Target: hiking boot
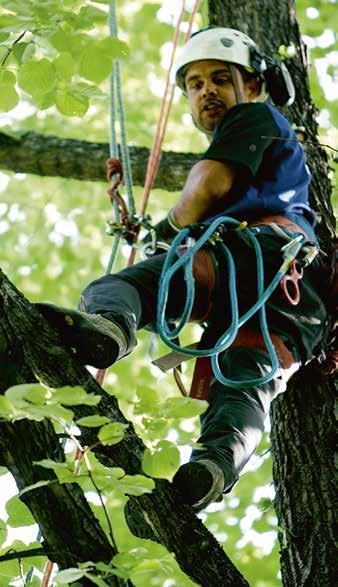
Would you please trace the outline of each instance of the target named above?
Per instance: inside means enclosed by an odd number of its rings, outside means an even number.
[[[213,502],[218,501],[222,501],[222,496],[225,484],[225,480],[223,472],[219,466],[212,461],[206,459],[190,462],[181,466],[178,470],[173,479],[173,483],[180,492],[183,502],[191,506],[197,513]]]
[[[108,367],[128,352],[128,342],[126,336],[118,325],[98,314],[91,314],[84,312],[60,307],[50,304],[38,303],[34,305],[51,326],[57,330],[61,337],[62,342],[67,346],[71,348],[79,360],[84,364],[103,369]]]

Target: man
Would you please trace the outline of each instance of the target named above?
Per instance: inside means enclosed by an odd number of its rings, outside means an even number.
[[[218,27],[211,27],[194,34],[183,49],[177,68],[176,81],[188,98],[194,123],[209,139],[211,145],[191,170],[178,202],[165,218],[155,227],[158,239],[170,242],[182,227],[200,222],[207,224],[218,215],[231,216],[259,227],[258,236],[263,252],[267,285],[281,264],[281,249],[292,235],[302,233],[310,242],[317,242],[314,232],[315,216],[308,203],[308,188],[310,176],[305,164],[303,152],[289,123],[274,107],[263,103],[270,93],[278,104],[291,101],[293,88],[285,71],[275,64],[270,65],[251,39],[239,31]],[[229,492],[259,442],[271,402],[286,386],[287,379],[299,366],[312,358],[314,349],[320,340],[326,313],[319,295],[319,264],[317,260],[306,268],[300,285],[301,299],[297,306],[287,291],[276,290],[267,304],[269,325],[280,360],[280,368],[274,379],[262,385],[233,389],[212,377],[209,385],[208,410],[202,417],[201,450],[193,452],[190,462],[180,467],[174,478],[183,500],[198,511]],[[60,332],[66,344],[73,348],[81,362],[99,367],[107,367],[130,352],[135,344],[135,331],[155,323],[159,281],[165,257],[163,252],[116,274],[103,277],[93,282],[83,291],[79,312],[40,303],[39,309]],[[247,330],[221,358],[221,370],[230,379],[254,379],[269,372],[268,354],[259,336],[257,319],[252,319]],[[245,240],[232,231],[225,238],[236,262],[240,316],[257,300],[256,273],[253,248]],[[213,343],[229,322],[227,274],[222,260],[213,256],[215,287],[212,295],[212,306],[208,315],[204,341]],[[172,320],[178,319],[183,311],[186,291],[182,272],[173,277],[168,299],[167,316]],[[205,293],[197,278],[197,319],[202,320],[202,312],[198,305]]]

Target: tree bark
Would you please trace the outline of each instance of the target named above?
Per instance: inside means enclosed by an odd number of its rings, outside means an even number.
[[[127,438],[113,446],[95,446],[96,455],[106,466],[120,466],[129,474],[142,473],[141,463],[144,446],[119,409],[116,399],[105,392],[71,353],[62,347],[55,332],[51,330],[43,318],[15,288],[4,275],[0,273],[0,350],[1,394],[12,384],[39,380],[50,387],[55,388],[67,385],[82,385],[87,392],[102,395],[98,406],[72,406],[76,419],[96,413],[108,416],[113,421],[128,423]],[[174,554],[182,570],[203,587],[244,587],[249,585],[228,558],[221,547],[188,506],[182,505],[173,486],[164,480],[156,480],[156,489],[151,494],[130,498],[127,509],[127,520],[131,529],[137,536],[146,537],[161,543]],[[48,551],[53,560],[62,566],[85,560],[108,560],[114,552],[91,513],[79,486],[55,484],[25,493],[24,500],[41,528]],[[33,467],[32,462],[43,458],[64,459],[63,455],[52,427],[47,423],[20,423],[0,425],[0,462],[12,472],[20,489],[38,480],[54,478],[48,470]],[[97,444],[97,429],[83,428],[81,439],[84,445],[91,446]],[[98,544],[93,544],[93,553],[88,553],[88,535],[98,536]],[[66,514],[72,516],[71,523],[59,530],[59,519],[65,519]],[[65,553],[60,552],[61,543],[65,543]],[[87,533],[81,538],[81,531],[84,526]],[[25,437],[23,450],[23,429]]]
[[[54,136],[48,136],[33,132],[6,134],[0,131],[0,168],[9,170],[18,173],[28,173],[43,176],[53,176],[92,181],[106,181],[106,161],[109,156],[109,146],[105,143],[96,143],[71,139],[64,139]],[[180,190],[183,186],[191,166],[198,161],[198,155],[191,153],[180,153],[163,151],[154,187],[172,191]],[[134,185],[144,186],[149,153],[149,149],[142,147],[130,147],[129,149]]]
[[[320,379],[314,361],[289,383],[288,390],[273,403],[271,412],[272,424],[271,436],[273,460],[273,475],[276,492],[275,505],[280,528],[282,584],[289,587],[331,587],[336,583],[337,571],[334,541],[334,480],[334,462],[332,433],[334,426],[333,381]],[[269,0],[239,0],[235,3],[230,0],[209,0],[210,23],[238,29],[250,35],[268,55],[276,54],[280,45],[295,44],[296,56],[287,65],[295,84],[296,100],[291,107],[282,109],[283,114],[295,125],[305,127],[308,138],[315,145],[305,144],[307,159],[312,175],[310,199],[319,219],[318,232],[321,245],[328,253],[331,249],[331,240],[334,234],[334,216],[330,202],[331,186],[329,178],[330,167],[326,152],[320,147],[317,136],[318,128],[315,118],[317,111],[310,95],[307,72],[308,66],[306,48],[301,39],[293,0],[284,0],[274,3]]]

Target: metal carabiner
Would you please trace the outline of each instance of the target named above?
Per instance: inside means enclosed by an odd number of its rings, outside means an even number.
[[[290,304],[295,306],[299,304],[300,300],[300,291],[298,283],[299,280],[302,279],[304,272],[301,266],[300,262],[294,259],[291,263],[288,272],[281,278],[280,285],[281,289],[284,296]]]

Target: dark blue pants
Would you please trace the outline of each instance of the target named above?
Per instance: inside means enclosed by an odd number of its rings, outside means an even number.
[[[255,450],[260,440],[272,400],[285,389],[288,375],[281,370],[274,380],[264,385],[247,389],[232,389],[221,384],[218,380],[212,379],[208,397],[209,407],[201,418],[201,435],[199,441],[204,448],[192,453],[192,460],[210,458],[222,468],[226,481],[225,489],[229,491],[238,478],[240,472]],[[155,325],[156,317],[158,286],[165,255],[158,255],[115,274],[105,276],[91,283],[82,293],[87,312],[100,314],[115,322],[124,330],[132,346],[136,343],[135,334],[138,329]],[[312,274],[308,273],[302,285],[303,295],[301,305],[291,308],[278,291],[268,304],[269,327],[271,331],[281,335],[297,359],[310,353],[320,333],[325,315],[325,311],[316,290]],[[258,349],[234,348],[226,352],[221,359],[221,367],[227,378],[234,379],[253,379],[269,372],[269,361],[266,353]],[[236,261],[240,311],[241,315],[255,300],[256,293],[255,260],[248,244],[237,239],[233,252]],[[186,294],[183,275],[178,272],[172,282],[168,298],[167,317],[175,320],[181,315]],[[211,338],[220,334],[217,330],[224,330],[227,319],[227,288],[224,280],[220,279],[214,297],[217,319],[210,328]],[[281,244],[275,236],[267,235],[261,241],[265,256],[266,281],[270,281],[281,261],[279,252]],[[317,326],[317,331],[313,332],[309,325],[308,309],[310,304],[311,318]],[[220,310],[224,316],[220,321]]]

